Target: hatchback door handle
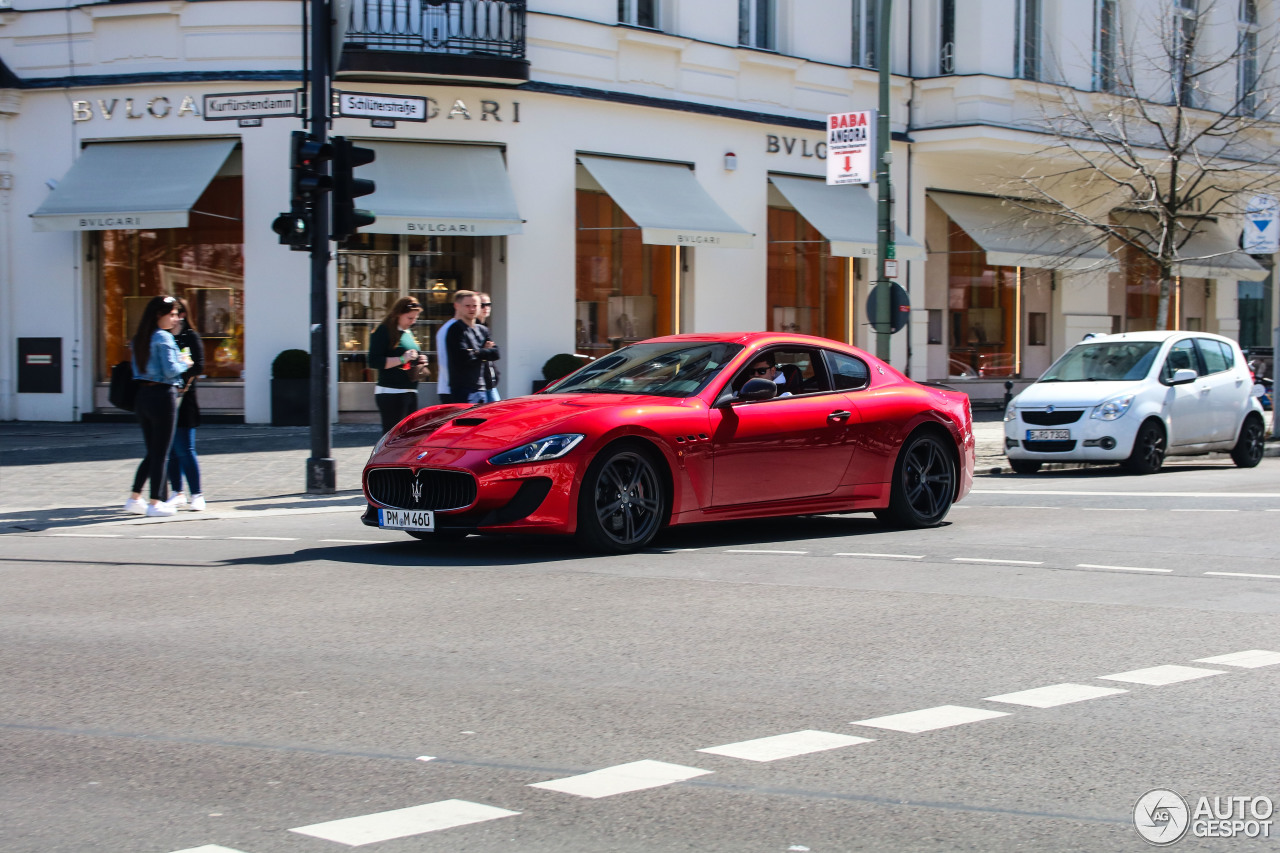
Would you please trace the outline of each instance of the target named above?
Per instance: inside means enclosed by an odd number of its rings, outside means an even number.
[[[847,419],[851,417],[852,413],[848,411],[838,410],[830,413],[827,417],[827,421],[838,421]]]

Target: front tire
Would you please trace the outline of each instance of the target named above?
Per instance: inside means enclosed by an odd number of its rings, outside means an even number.
[[[888,508],[875,511],[876,518],[889,526],[905,528],[922,528],[938,526],[943,520],[954,502],[957,480],[955,460],[950,448],[935,434],[927,432],[913,435],[900,452],[895,465]]]
[[[1040,470],[1042,463],[1038,461],[1025,460],[1021,459],[1010,459],[1009,462],[1012,470],[1018,474],[1035,474]]]
[[[592,461],[583,480],[578,499],[578,537],[587,548],[607,553],[626,553],[638,550],[649,544],[664,524],[668,513],[668,499],[661,474],[652,453],[639,444],[629,442],[608,447]]]
[[[1164,428],[1157,421],[1147,421],[1139,428],[1131,454],[1122,464],[1123,469],[1134,474],[1145,475],[1157,473],[1162,466],[1167,450]]]
[[[1243,468],[1257,467],[1265,453],[1265,429],[1261,419],[1255,416],[1246,418],[1238,440],[1231,452],[1231,456],[1236,466]]]

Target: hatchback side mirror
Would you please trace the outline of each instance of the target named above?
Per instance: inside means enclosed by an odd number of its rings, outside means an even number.
[[[1187,384],[1193,382],[1199,377],[1195,370],[1187,368],[1181,368],[1176,370],[1169,382],[1170,385],[1176,385]]]

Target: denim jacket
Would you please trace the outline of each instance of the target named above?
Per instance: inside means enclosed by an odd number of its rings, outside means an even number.
[[[182,384],[182,377],[187,368],[182,360],[174,337],[170,332],[157,328],[150,338],[150,353],[145,373],[139,370],[136,360],[133,361],[134,379],[144,380],[178,386]]]

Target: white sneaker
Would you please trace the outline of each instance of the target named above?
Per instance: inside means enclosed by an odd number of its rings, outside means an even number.
[[[196,494],[191,496],[189,504],[189,509],[192,511],[204,511],[206,508],[206,503],[202,494]]]
[[[186,494],[182,492],[177,492],[166,502],[170,505],[176,507],[180,507],[187,504],[188,500]]]
[[[148,504],[145,510],[146,517],[170,517],[176,515],[177,509],[170,504],[161,502],[154,504]]]
[[[148,503],[140,498],[134,498],[130,497],[124,505],[123,510],[128,513],[139,514],[145,514]]]

